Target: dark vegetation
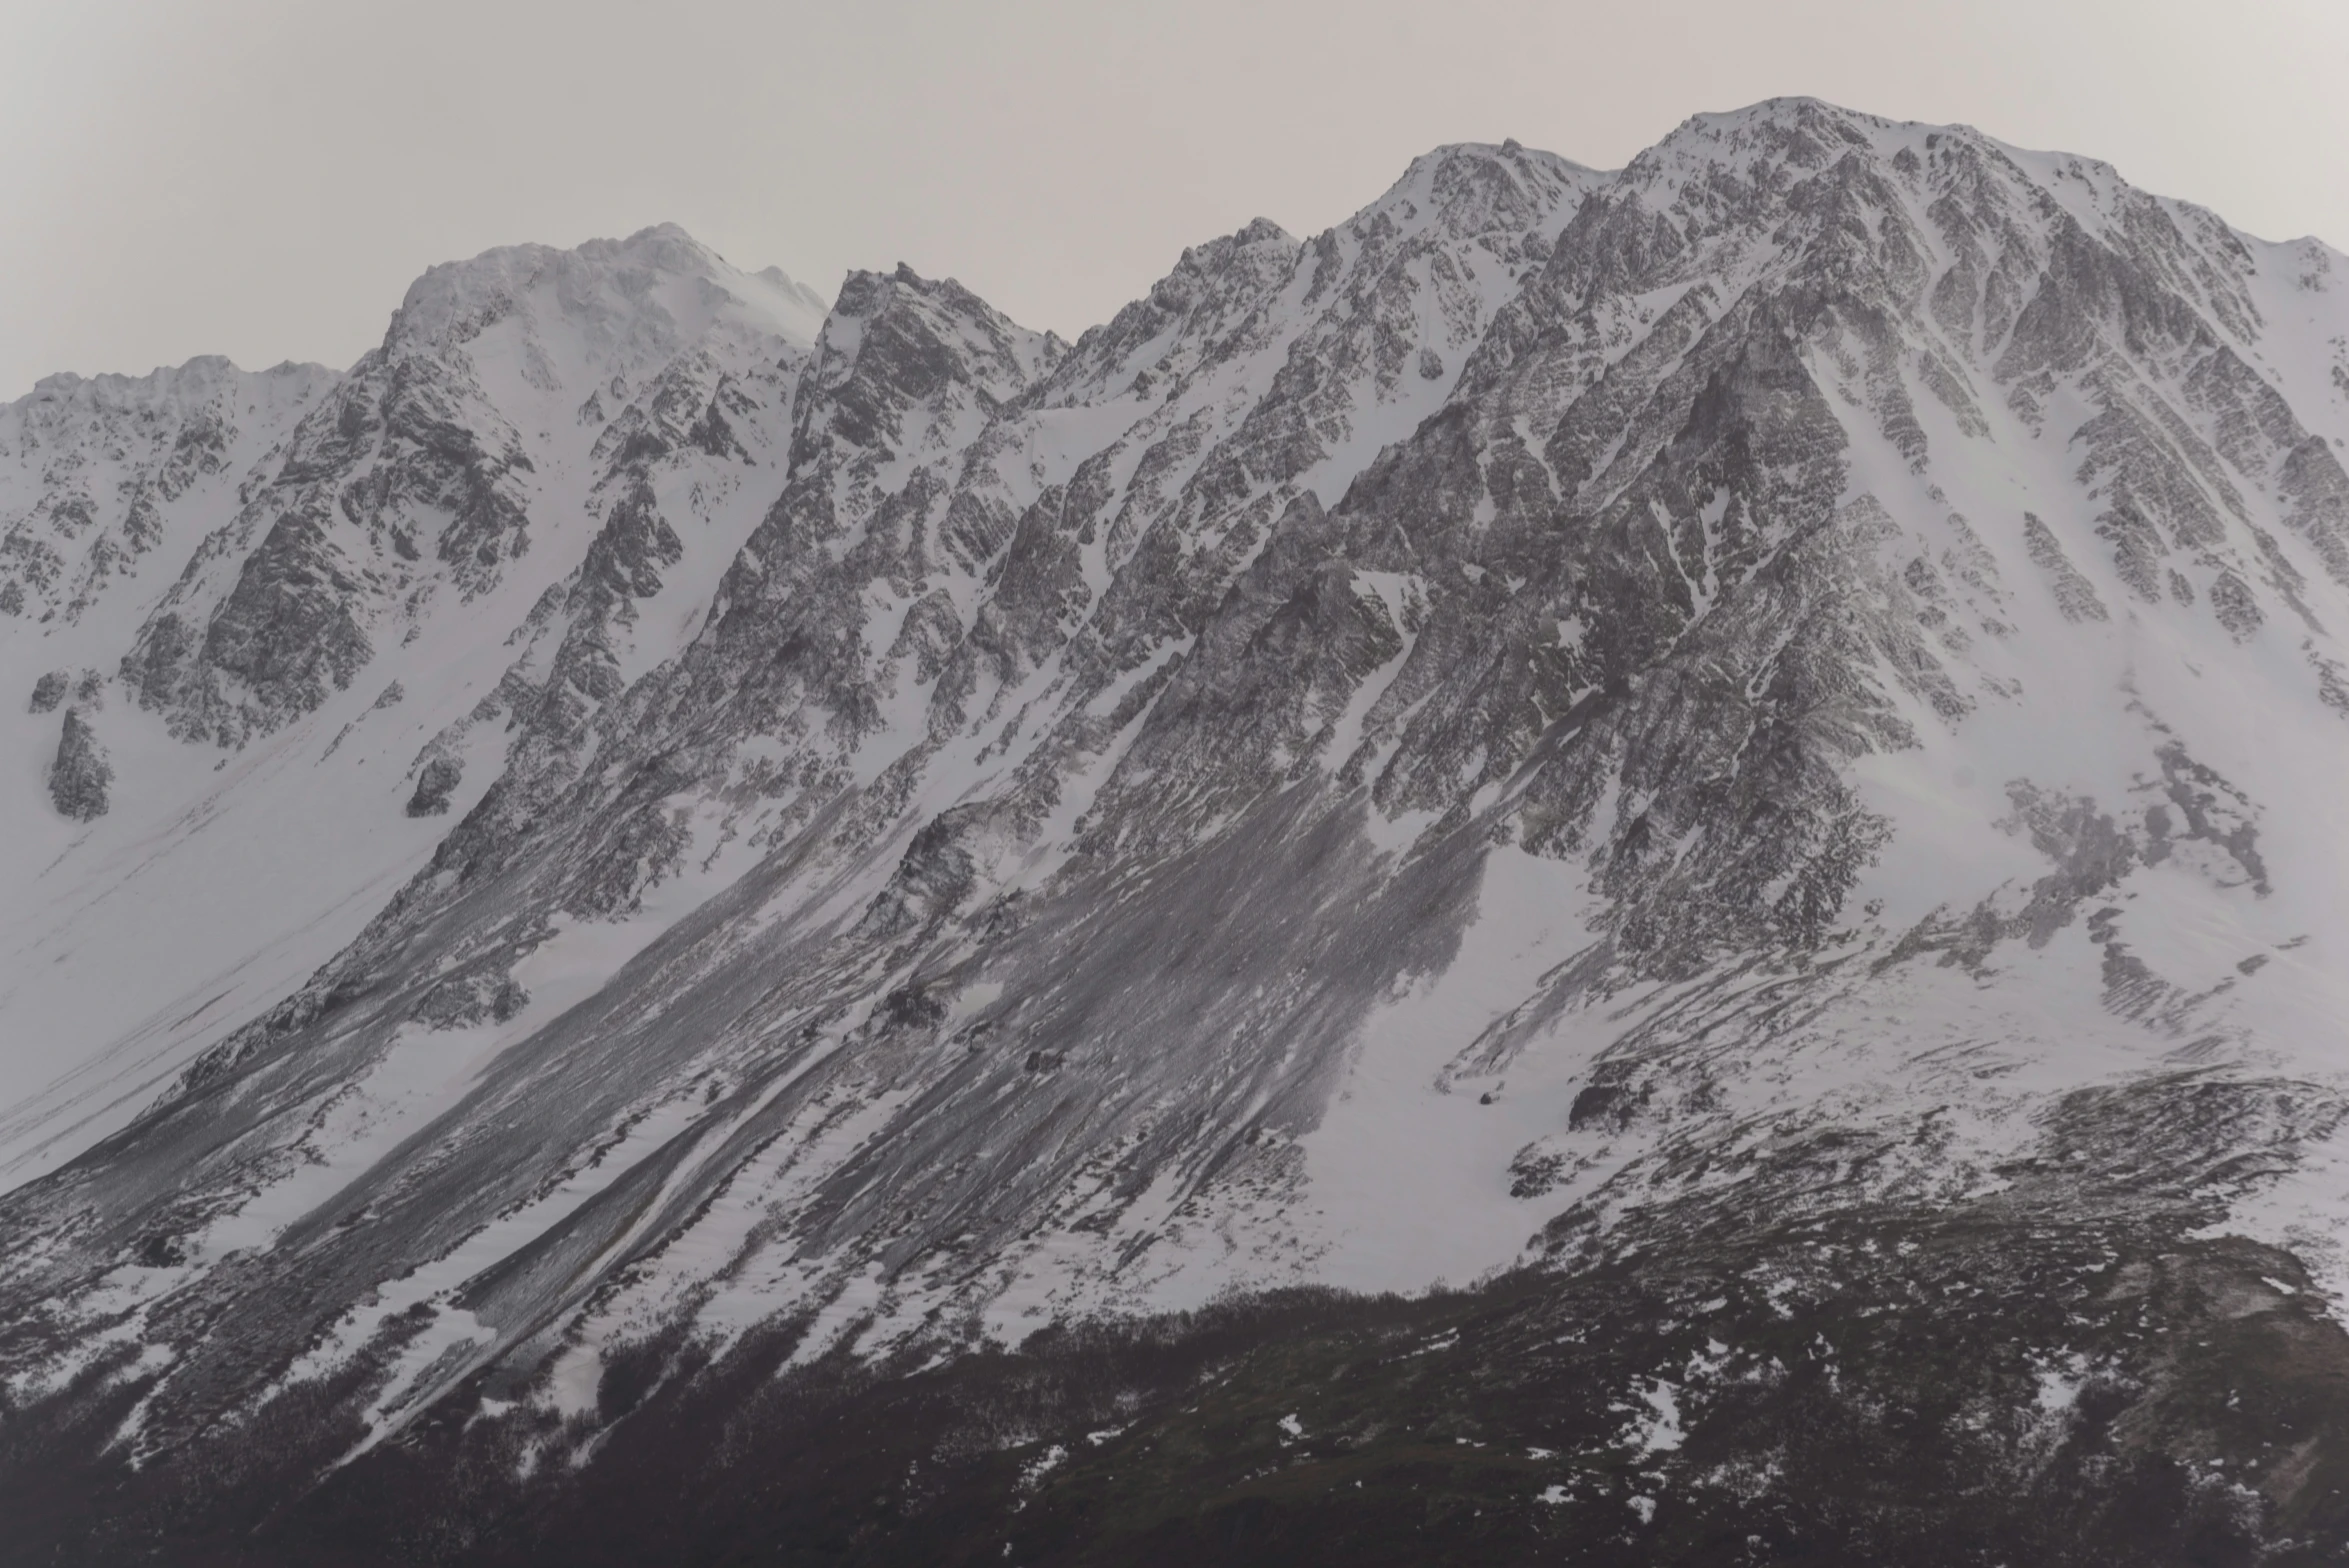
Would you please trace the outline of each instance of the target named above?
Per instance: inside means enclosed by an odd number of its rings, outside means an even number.
[[[487,1382],[462,1390],[353,1462],[327,1469],[360,1440],[348,1397],[371,1370],[282,1395],[240,1429],[177,1442],[133,1469],[103,1446],[138,1400],[141,1380],[99,1368],[68,1397],[0,1415],[0,1557],[13,1564],[449,1565],[1490,1564],[2310,1565],[2349,1562],[2349,1346],[2287,1254],[2123,1216],[2057,1223],[1987,1205],[1904,1218],[1789,1222],[1661,1261],[1632,1256],[1569,1275],[1531,1271],[1414,1300],[1287,1292],[1147,1322],[1051,1327],[1015,1351],[871,1367],[842,1352],[786,1370],[797,1327],[757,1334],[715,1358],[673,1339],[608,1358],[595,1409],[565,1421],[528,1403],[484,1406]]]

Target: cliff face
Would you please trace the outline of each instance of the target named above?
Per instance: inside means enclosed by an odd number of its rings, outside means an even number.
[[[1351,221],[1302,243],[1265,221],[1193,250],[1143,299],[1069,345],[911,271],[852,275],[820,325],[793,284],[736,272],[673,230],[571,253],[517,250],[427,274],[376,352],[322,394],[160,596],[114,614],[115,659],[20,629],[7,658],[117,693],[117,810],[23,885],[73,912],[15,947],[81,977],[131,960],[95,935],[131,887],[212,898],[235,846],[305,848],[234,884],[278,923],[79,1014],[48,979],[5,1001],[77,1056],[7,1122],[0,1340],[16,1420],[96,1475],[135,1462],[142,1507],[335,1541],[372,1507],[429,1516],[454,1560],[570,1560],[789,1522],[833,1557],[1137,1561],[1386,1551],[1413,1486],[1447,1549],[1704,1557],[1721,1540],[1925,1561],[2283,1559],[2348,1539],[2349,1345],[2325,1310],[2342,1274],[2341,841],[2330,804],[2349,749],[2349,264],[2312,242],[2268,246],[2082,160],[1791,100],[1695,121],[1611,175],[1514,146],[1441,148]],[[568,1513],[573,1475],[624,1496],[701,1495],[700,1524]],[[284,1518],[196,1475],[315,1476],[341,1476]],[[756,1453],[802,1478],[747,1502],[731,1484]],[[850,1494],[880,1498],[870,1528],[815,1524]]]

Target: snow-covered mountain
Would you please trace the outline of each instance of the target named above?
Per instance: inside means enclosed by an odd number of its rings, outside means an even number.
[[[137,387],[51,381],[5,415],[20,435],[7,481],[24,495],[26,557],[63,496],[117,492],[160,518],[148,559],[92,574],[87,606],[0,619],[0,677],[24,696],[9,704],[7,978],[0,990],[0,1081],[10,1139],[68,1138],[35,1167],[136,1108],[201,1048],[276,1002],[355,934],[447,829],[433,812],[469,806],[502,762],[503,728],[467,720],[509,694],[563,681],[603,689],[672,653],[779,481],[792,390],[822,307],[780,274],[742,275],[673,228],[565,253],[527,246],[432,270],[411,289],[381,347],[344,376],[290,369],[250,378],[208,360]],[[78,712],[109,764],[104,815],[84,826],[50,804],[63,711]],[[176,429],[156,412],[218,383]],[[419,773],[435,761],[440,789],[411,816]],[[232,439],[243,466],[199,456]]]
[[[435,268],[349,373],[197,364],[138,383],[53,381],[9,409],[0,678],[17,690],[0,982],[0,1472],[115,1490],[55,1526],[90,1561],[239,1531],[410,1560],[624,1560],[790,1522],[815,1560],[1373,1560],[1418,1486],[1442,1541],[1708,1561],[1706,1540],[1929,1561],[2109,1561],[2132,1536],[2277,1562],[2349,1549],[2349,1252],[2349,832],[2349,262],[2313,241],[2268,245],[2087,161],[1790,99],[1692,121],[1615,174],[1508,145],[1439,148],[1358,216],[1304,243],[1264,221],[1191,250],[1146,297],[1068,345],[912,271],[851,275],[830,308],[777,273],[742,274],[674,229]],[[578,1508],[580,1491],[705,1496],[695,1516]],[[751,1454],[796,1478],[744,1500]]]

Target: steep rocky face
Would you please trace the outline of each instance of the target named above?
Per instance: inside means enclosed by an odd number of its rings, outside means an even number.
[[[416,638],[449,605],[460,610],[499,587],[534,543],[532,508],[563,513],[579,506],[583,478],[610,485],[612,454],[662,439],[637,426],[684,415],[701,425],[699,444],[715,457],[735,456],[726,409],[742,379],[773,375],[775,321],[810,317],[812,301],[789,285],[735,273],[679,231],[664,228],[567,252],[523,246],[432,271],[410,291],[383,342],[297,428],[281,461],[245,495],[236,519],[213,534],[139,631],[122,669],[140,703],[168,714],[175,734],[235,745],[311,711],[349,684],[386,643]],[[667,377],[645,408],[636,396],[650,377]]]
[[[2346,1151],[2333,782],[2348,759],[2349,293],[2321,245],[2266,246],[2087,162],[1793,100],[1693,121],[1613,175],[1509,146],[1439,149],[1351,221],[1304,243],[1263,222],[1192,250],[1147,296],[1069,346],[911,271],[852,276],[805,357],[731,358],[685,333],[671,286],[544,284],[619,253],[505,253],[418,286],[389,340],[297,433],[284,470],[142,625],[126,679],[180,734],[267,748],[364,666],[389,673],[385,629],[495,628],[436,700],[410,664],[325,749],[437,700],[445,714],[371,809],[420,833],[403,887],[309,979],[207,1035],[165,1095],[52,1175],[0,1197],[10,1396],[73,1463],[339,1479],[322,1513],[214,1503],[218,1529],[323,1541],[453,1474],[515,1473],[429,1511],[482,1562],[589,1550],[558,1523],[578,1482],[722,1497],[759,1443],[838,1479],[702,1514],[763,1532],[881,1497],[834,1558],[1168,1560],[1402,1539],[1344,1479],[1427,1486],[1443,1539],[1527,1552],[1569,1537],[1639,1561],[1746,1546],[1928,1560],[2325,1560],[2344,1543],[2340,1181]],[[583,526],[564,570],[511,585],[563,449]],[[1186,1320],[1149,1316],[1281,1285],[1400,1291],[1484,1276],[1477,1291],[1395,1305],[1320,1296]],[[595,385],[567,450],[527,412]],[[348,625],[268,656],[239,626]],[[1439,1351],[1478,1394],[1436,1398],[1416,1368]],[[157,1519],[186,1507],[170,1479],[138,1483]],[[541,1536],[472,1534],[489,1517],[537,1517]],[[1533,1457],[1473,1462],[1451,1450],[1503,1439]],[[1056,1340],[1101,1312],[1139,1326]]]
[[[243,372],[220,358],[204,358],[142,377],[58,375],[44,380],[29,396],[0,408],[0,615],[34,626],[77,623],[101,600],[117,592],[157,591],[224,514],[244,473],[273,453],[294,425],[340,378],[323,366],[286,364],[262,373]]]

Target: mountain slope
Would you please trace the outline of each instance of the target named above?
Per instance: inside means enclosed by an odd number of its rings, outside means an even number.
[[[311,401],[287,409],[272,450],[190,494],[169,577],[143,564],[79,618],[0,617],[0,680],[21,693],[62,667],[114,772],[108,813],[85,827],[59,816],[44,797],[61,716],[53,709],[10,720],[15,766],[0,1013],[7,1147],[42,1168],[138,1108],[200,1049],[274,1006],[343,944],[429,855],[446,826],[435,814],[471,805],[503,763],[506,735],[486,718],[516,694],[585,681],[601,690],[673,653],[764,503],[797,372],[821,313],[781,275],[743,275],[672,228],[564,253],[529,247],[435,270],[412,289],[384,344],[344,378],[305,374]],[[438,791],[417,789],[435,761]]]
[[[1508,146],[1441,148],[1351,221],[1301,244],[1264,221],[1192,251],[1146,297],[1070,346],[912,272],[853,275],[803,354],[797,293],[732,271],[673,230],[573,253],[509,252],[431,275],[128,635],[118,679],[166,748],[228,747],[219,812],[286,809],[293,761],[385,764],[319,827],[384,846],[315,879],[350,912],[272,960],[215,1024],[159,1015],[8,1125],[29,1182],[0,1198],[12,1422],[138,1468],[157,1509],[194,1475],[338,1476],[297,1529],[328,1531],[472,1464],[512,1475],[435,1509],[456,1559],[490,1511],[562,1506],[561,1473],[719,1488],[753,1446],[850,1423],[838,1463],[951,1474],[836,1551],[965,1553],[1024,1531],[1038,1560],[1081,1560],[1180,1489],[1225,1487],[1255,1545],[1381,1538],[1294,1489],[1240,1509],[1262,1466],[1404,1485],[1403,1427],[1531,1447],[1525,1473],[1448,1469],[1436,1492],[1490,1500],[1524,1551],[1603,1508],[1628,1560],[1749,1545],[2094,1560],[2153,1518],[2139,1553],[2338,1551],[2349,1422],[2346,1388],[2342,1024],[2331,780],[2349,760],[2349,264],[2312,242],[2267,246],[2084,161],[1792,100],[1693,121],[1613,175]],[[1238,1472],[1116,1486],[1074,1443],[1187,1453],[1182,1402],[1228,1380],[1268,1452]],[[1278,1287],[1399,1291],[1483,1278],[1470,1294],[1159,1316]],[[1495,1392],[1429,1415],[1402,1370],[1413,1333]],[[1271,1406],[1382,1367],[1321,1444]],[[1015,1370],[1053,1413],[1007,1416],[989,1367],[1040,1328]],[[1948,1487],[1989,1467],[2022,1476],[2031,1519]],[[2283,1402],[2241,1432],[2204,1395],[2227,1377]],[[1843,1440],[1871,1452],[1883,1507],[1836,1496]],[[1274,1346],[1286,1312],[1336,1358],[1314,1383]],[[485,1562],[554,1551],[553,1536],[481,1536]],[[1529,1344],[1574,1341],[1549,1383],[1524,1372]],[[1615,1405],[1528,1416],[1570,1382]],[[1885,1431],[1887,1400],[1946,1424]],[[1168,1514],[1152,1551],[1203,1550]]]

